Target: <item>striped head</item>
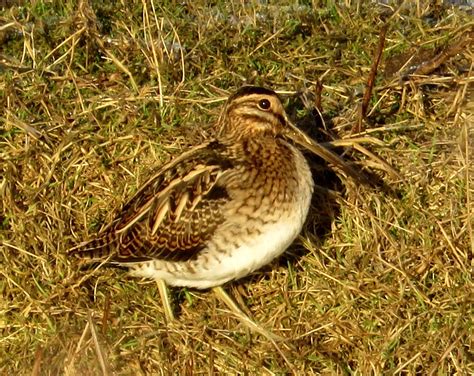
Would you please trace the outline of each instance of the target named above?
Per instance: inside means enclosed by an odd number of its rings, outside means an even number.
[[[234,140],[250,137],[261,137],[266,135],[275,137],[283,133],[288,126],[287,116],[283,106],[277,94],[273,91],[265,88],[253,86],[244,86],[229,97],[225,106],[219,122],[220,124],[219,138],[224,138]]]

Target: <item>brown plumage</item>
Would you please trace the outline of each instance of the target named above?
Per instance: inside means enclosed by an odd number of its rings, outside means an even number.
[[[274,92],[264,88],[248,86],[240,89],[228,99],[219,121],[219,131],[215,139],[191,149],[162,167],[123,207],[115,219],[94,239],[78,246],[71,251],[76,256],[96,260],[104,260],[129,266],[133,275],[164,280],[167,284],[203,288],[221,285],[230,280],[242,277],[264,265],[282,253],[300,232],[307,214],[313,189],[313,182],[307,162],[299,150],[286,140],[303,144],[333,163],[341,162],[337,156],[314,144],[308,146],[308,138],[294,127],[288,120],[281,102]]]
[[[156,258],[173,261],[191,259],[202,249],[204,244],[212,235],[216,228],[223,220],[223,214],[219,208],[229,199],[225,188],[216,186],[217,180],[230,165],[227,161],[218,155],[221,145],[209,142],[184,154],[162,168],[152,177],[145,184],[123,208],[112,223],[95,239],[71,251],[77,255],[96,260],[109,257],[114,262],[133,262]]]

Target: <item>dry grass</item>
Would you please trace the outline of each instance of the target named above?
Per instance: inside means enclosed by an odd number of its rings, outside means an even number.
[[[248,278],[226,286],[256,320],[288,341],[275,344],[246,330],[211,293],[175,289],[174,297],[180,320],[167,325],[155,283],[133,279],[118,269],[82,270],[64,254],[69,247],[92,236],[154,168],[192,143],[208,136],[226,94],[246,82],[264,85],[281,91],[315,93],[318,79],[323,84],[322,105],[326,131],[296,97],[289,98],[289,112],[317,138],[330,133],[347,138],[355,121],[383,19],[389,18],[390,8],[363,1],[350,5],[271,5],[216,2],[212,7],[200,1],[187,5],[181,2],[159,2],[39,1],[23,6],[9,0],[1,12],[0,119],[1,206],[0,219],[0,373],[5,375],[186,374],[240,373],[257,374],[342,374],[465,375],[474,373],[473,339],[474,157],[472,43],[427,77],[404,77],[399,68],[433,56],[444,46],[452,44],[473,28],[472,18],[462,9],[407,2],[389,21],[383,64],[377,79],[366,134],[384,141],[385,146],[368,145],[369,150],[392,164],[404,178],[398,181],[379,171],[373,160],[354,150],[348,155],[376,174],[392,191],[340,181],[314,160],[315,181],[323,186],[301,238],[281,260]]]

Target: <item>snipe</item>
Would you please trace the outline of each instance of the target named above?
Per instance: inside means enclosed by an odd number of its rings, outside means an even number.
[[[74,255],[97,261],[104,260],[129,267],[133,275],[163,281],[168,285],[193,287],[200,289],[214,287],[245,276],[282,254],[300,232],[307,215],[313,190],[313,180],[306,159],[292,141],[305,146],[334,164],[345,166],[339,157],[314,143],[290,123],[280,100],[274,91],[260,87],[245,86],[229,97],[219,120],[219,131],[215,139],[195,147],[179,156],[161,168],[124,206],[117,216],[96,238],[73,249]]]

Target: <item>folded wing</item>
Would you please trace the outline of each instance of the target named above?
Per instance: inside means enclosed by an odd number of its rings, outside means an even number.
[[[218,226],[225,221],[223,207],[230,199],[224,183],[226,177],[232,169],[232,161],[222,157],[219,143],[214,141],[202,145],[182,155],[159,170],[155,175],[151,177],[123,208],[112,223],[103,230],[95,239],[74,248],[70,251],[74,255],[96,261],[107,259],[112,262],[124,263],[141,261],[154,258],[177,261],[193,259],[204,248],[206,243],[213,235]]]

